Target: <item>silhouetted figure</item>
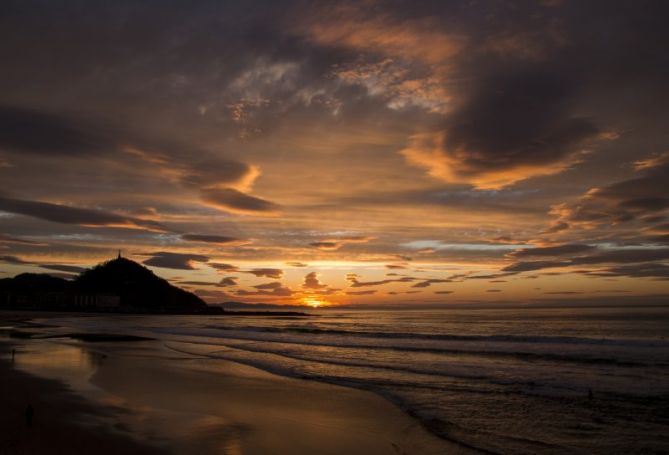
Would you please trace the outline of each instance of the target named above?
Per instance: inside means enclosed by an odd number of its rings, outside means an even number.
[[[594,395],[592,389],[589,389],[588,392],[588,397],[591,401],[594,397]]]
[[[29,429],[32,425],[32,423],[34,415],[34,411],[33,406],[29,404],[26,408],[25,413],[26,425]]]

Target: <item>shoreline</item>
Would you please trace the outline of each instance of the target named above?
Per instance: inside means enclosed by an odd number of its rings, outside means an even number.
[[[50,340],[16,340],[21,347],[35,351],[62,350],[60,354],[54,351],[50,355],[73,355],[73,349],[99,356],[88,382],[99,390],[94,394],[74,388],[75,396],[96,397],[99,403],[91,405],[109,420],[109,409],[119,410],[112,419],[142,443],[148,442],[146,450],[160,450],[161,446],[180,453],[187,453],[195,447],[203,454],[225,449],[224,453],[257,454],[265,453],[296,454],[320,453],[411,454],[462,454],[476,452],[456,443],[447,441],[428,431],[419,420],[402,410],[388,399],[369,391],[319,382],[281,376],[238,363],[169,352],[160,341],[124,341],[85,343]],[[40,315],[33,314],[24,319],[36,319]]]
[[[60,381],[35,376],[13,368],[11,358],[11,351],[16,344],[2,340],[0,344],[0,388],[3,392],[0,396],[0,425],[4,430],[0,436],[0,453],[5,454],[58,453],[84,453],[144,455],[166,455],[167,451],[138,441],[130,433],[101,424],[104,420],[112,419],[115,413],[114,409],[97,406],[76,393]],[[25,412],[28,405],[33,406],[34,414],[32,425],[28,427],[25,421]]]

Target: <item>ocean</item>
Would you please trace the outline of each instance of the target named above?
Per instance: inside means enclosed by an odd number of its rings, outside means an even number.
[[[511,309],[361,310],[316,309],[309,317],[287,316],[98,316],[63,318],[47,321],[69,329],[143,335],[159,338],[167,348],[182,353],[238,362],[281,375],[338,384],[372,391],[394,402],[440,437],[487,453],[508,454],[566,454],[669,453],[669,307],[584,308],[540,308],[524,307]]]

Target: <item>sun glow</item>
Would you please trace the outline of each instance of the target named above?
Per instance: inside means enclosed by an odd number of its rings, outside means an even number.
[[[329,303],[327,302],[314,297],[305,297],[302,299],[302,303],[311,307],[316,308],[323,306],[325,306]]]

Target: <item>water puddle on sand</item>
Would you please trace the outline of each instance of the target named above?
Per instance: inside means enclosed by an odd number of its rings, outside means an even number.
[[[112,394],[97,386],[91,381],[93,377],[104,365],[108,358],[106,354],[89,349],[76,342],[71,343],[40,340],[21,341],[15,345],[14,368],[34,376],[59,381],[67,385],[73,392],[100,407],[101,412],[97,414],[88,414],[76,416],[82,426],[103,428],[109,431],[120,433],[159,447],[169,448],[170,452],[180,454],[204,453],[241,454],[241,437],[245,429],[237,425],[232,424],[219,416],[207,415],[156,408],[143,403],[135,403],[123,397]]]

